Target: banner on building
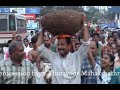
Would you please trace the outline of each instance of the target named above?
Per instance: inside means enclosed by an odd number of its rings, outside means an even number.
[[[34,23],[29,23],[31,22],[27,23],[27,30],[29,30],[34,29],[34,30],[38,28],[38,24],[33,22]]]
[[[27,20],[35,20],[36,19],[36,15],[34,14],[24,14],[24,16],[25,16]]]
[[[9,13],[10,12],[10,8],[0,8],[0,13]]]
[[[40,14],[40,8],[26,8],[25,11],[26,14]]]
[[[25,8],[10,8],[10,12],[16,11],[18,14],[25,14]]]

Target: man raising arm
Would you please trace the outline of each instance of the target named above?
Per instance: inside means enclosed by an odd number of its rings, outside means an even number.
[[[58,45],[57,47],[58,51],[59,52],[55,53],[45,47],[43,43],[43,39],[44,31],[40,34],[36,44],[37,48],[38,46],[38,51],[43,54],[44,57],[48,59],[48,60],[51,64],[52,72],[53,70],[52,75],[52,83],[55,84],[80,84],[81,82],[81,75],[76,73],[80,72],[79,73],[81,72],[81,59],[82,61],[84,57],[87,53],[87,49],[88,51],[89,46],[88,42],[87,42],[89,38],[89,35],[86,22],[86,17],[87,16],[83,15],[83,20],[84,28],[83,35],[84,33],[83,43],[79,49],[75,53],[71,53],[70,50],[71,41],[70,37],[59,37],[58,40]],[[76,74],[73,74],[74,73]]]

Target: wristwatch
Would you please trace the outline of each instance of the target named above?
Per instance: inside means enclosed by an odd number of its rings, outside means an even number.
[[[88,26],[86,22],[84,25],[85,26],[83,27]]]

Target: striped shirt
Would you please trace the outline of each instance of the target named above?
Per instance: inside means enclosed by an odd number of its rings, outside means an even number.
[[[82,81],[81,84],[97,84],[97,79],[96,75],[94,75],[95,72],[93,67],[91,65],[87,57],[86,55],[86,57],[83,61],[82,59],[82,63],[81,68],[82,72],[85,72],[83,73],[88,72],[84,75],[82,75],[81,80]],[[95,60],[98,65],[101,65],[101,57],[97,56],[96,56]],[[93,74],[92,75],[92,73],[93,73]]]
[[[33,65],[30,61],[26,60],[22,60],[21,64],[17,65],[13,64],[13,61],[12,63],[11,59],[7,60],[4,60],[0,62],[0,84],[32,84],[33,78],[33,71],[32,73],[33,69]]]

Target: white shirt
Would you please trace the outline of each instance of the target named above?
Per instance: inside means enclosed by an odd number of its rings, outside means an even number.
[[[100,40],[99,44],[103,46],[106,46],[107,45],[107,41],[104,42],[106,43],[102,43]]]
[[[31,39],[34,35],[31,36],[30,34],[27,38],[30,43],[31,41]]]
[[[105,35],[105,40],[107,40],[108,36],[108,32],[106,32]]]
[[[29,49],[30,47],[28,44],[27,48],[24,43],[23,45],[25,49]]]
[[[28,52],[34,48],[27,47],[29,48],[24,48],[24,52],[26,53],[26,59],[28,59]]]
[[[34,68],[34,70],[35,82],[36,80],[35,84],[47,84],[44,79],[44,72],[39,72],[37,68],[36,63],[33,64]]]
[[[38,51],[43,54],[44,57],[48,59],[48,60],[51,64],[52,74],[52,84],[81,84],[81,61],[85,58],[85,54],[86,55],[89,48],[89,43],[91,42],[83,42],[83,43],[78,50],[79,51],[73,52],[75,53],[71,53],[69,52],[66,57],[67,58],[63,58],[58,54],[60,53],[55,53],[45,47],[43,43],[42,45],[38,47]]]
[[[119,57],[117,52],[115,55],[114,53],[115,58],[114,62],[115,60],[115,62],[119,60]]]

